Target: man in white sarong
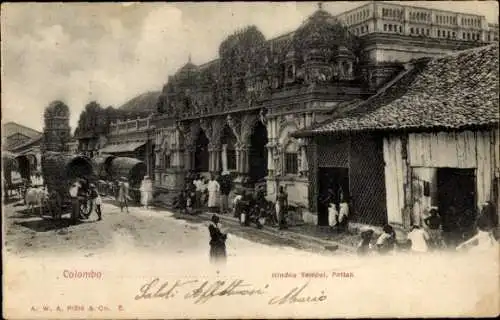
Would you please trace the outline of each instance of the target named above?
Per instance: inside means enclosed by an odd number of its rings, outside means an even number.
[[[220,184],[216,181],[214,176],[212,175],[210,180],[208,183],[207,188],[209,196],[208,197],[208,206],[210,211],[213,211],[217,206],[217,196],[220,189]]]
[[[141,197],[141,203],[145,209],[149,209],[149,204],[151,201],[153,197],[153,185],[151,179],[146,175],[143,180],[140,187]]]

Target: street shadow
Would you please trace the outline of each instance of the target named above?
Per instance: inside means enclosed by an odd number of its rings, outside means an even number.
[[[21,200],[18,198],[4,198],[3,203],[5,205],[7,205],[18,202]]]
[[[45,219],[17,222],[13,224],[19,225],[32,230],[36,232],[44,232],[62,229],[67,228],[73,225],[73,226],[85,223],[90,223],[90,221],[79,221],[75,223],[72,223],[70,218],[63,218],[59,220]]]
[[[26,219],[36,217],[40,217],[40,208],[36,208],[32,211],[31,209],[25,208],[23,209],[15,211],[17,212],[13,215],[11,215],[7,218],[12,219]]]

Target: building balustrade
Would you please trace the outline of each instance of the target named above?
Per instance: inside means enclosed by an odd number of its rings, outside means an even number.
[[[151,117],[146,118],[137,118],[139,119],[121,121],[119,120],[110,124],[110,134],[121,134],[130,132],[141,131],[150,129],[155,128],[151,122]]]

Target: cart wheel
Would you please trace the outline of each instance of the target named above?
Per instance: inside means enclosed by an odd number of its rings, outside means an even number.
[[[91,206],[90,201],[86,200],[80,203],[80,215],[84,216],[88,216],[90,213],[92,207]]]

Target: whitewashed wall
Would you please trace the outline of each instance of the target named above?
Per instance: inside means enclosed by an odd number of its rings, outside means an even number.
[[[476,169],[476,190],[478,206],[488,200],[493,200],[493,188],[494,178],[499,176],[500,172],[499,129],[488,131],[467,131],[455,133],[451,132],[427,133],[413,133],[408,135],[407,153],[408,157],[408,165],[403,158],[402,142],[399,137],[390,137],[384,138],[384,153],[387,202],[388,222],[401,224],[403,220],[403,211],[405,207],[405,182],[410,171],[411,167],[425,167],[432,168],[447,167]]]

